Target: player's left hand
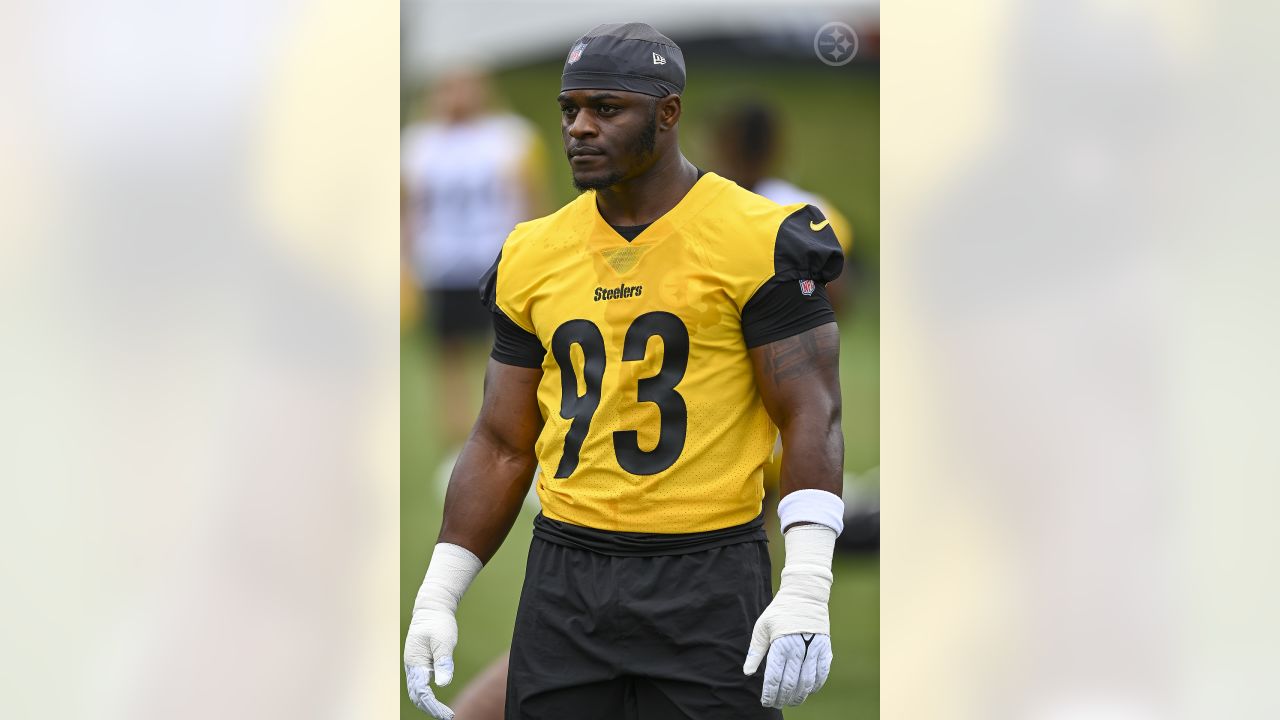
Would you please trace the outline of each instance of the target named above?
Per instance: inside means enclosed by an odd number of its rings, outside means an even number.
[[[832,579],[830,567],[836,532],[824,526],[807,525],[789,529],[784,535],[788,554],[778,592],[755,624],[743,671],[747,675],[754,675],[767,652],[767,662],[761,698],[762,705],[777,708],[800,704],[827,681],[832,660],[828,604]]]
[[[798,633],[785,635],[775,639],[769,647],[761,700],[762,705],[776,708],[799,705],[811,694],[821,688],[828,678],[832,660],[830,636],[825,634]]]

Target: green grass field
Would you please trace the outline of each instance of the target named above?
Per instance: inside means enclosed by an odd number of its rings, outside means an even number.
[[[861,267],[841,316],[846,470],[857,475],[879,465],[879,308],[876,275],[879,252],[878,118],[879,94],[877,73],[866,69],[814,66],[762,67],[695,65],[690,57],[690,86],[686,95],[681,144],[689,158],[700,165],[709,161],[699,150],[707,133],[707,117],[733,99],[749,97],[771,101],[783,108],[788,130],[786,177],[826,197],[847,215],[855,228],[855,257]],[[414,332],[403,337],[401,353],[401,634],[406,630],[413,601],[438,531],[442,507],[434,478],[444,455],[433,402],[436,378],[432,348],[424,333]],[[874,559],[837,556],[831,608],[835,661],[827,685],[802,706],[785,711],[789,720],[878,718],[879,714],[879,562]],[[457,679],[439,695],[447,703],[467,681],[508,646],[531,532],[533,512],[523,512],[506,543],[473,584],[459,610],[460,641],[456,653]],[[553,193],[560,204],[573,197],[566,165],[561,160],[555,98],[560,67],[558,62],[503,72],[496,80],[510,107],[534,120],[552,153]],[[402,691],[401,718],[424,718]],[[773,542],[775,579],[781,565],[780,542]],[[479,397],[479,366],[474,386]]]

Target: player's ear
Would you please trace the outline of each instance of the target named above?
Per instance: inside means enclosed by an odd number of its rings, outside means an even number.
[[[680,95],[672,94],[657,100],[656,117],[657,126],[662,130],[671,130],[677,125],[682,111]]]

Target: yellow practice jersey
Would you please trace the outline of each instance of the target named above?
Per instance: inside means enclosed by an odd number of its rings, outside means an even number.
[[[839,274],[843,260],[837,239],[820,211],[807,204],[781,206],[708,172],[676,206],[629,242],[601,218],[593,191],[583,194],[550,216],[515,226],[481,289],[487,303],[540,345],[542,375],[537,398],[545,423],[535,445],[540,471],[537,490],[546,517],[600,530],[663,533],[707,532],[749,522],[761,512],[763,470],[778,435],[757,390],[748,348],[771,340],[768,329],[744,328],[743,313],[764,286],[783,287],[828,306],[822,285]],[[815,311],[811,323],[830,322]]]

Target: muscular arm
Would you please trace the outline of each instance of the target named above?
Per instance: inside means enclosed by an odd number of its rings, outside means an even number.
[[[786,557],[777,594],[756,622],[742,672],[753,675],[768,655],[761,697],[761,705],[778,708],[799,704],[827,680],[832,659],[828,605],[832,581],[831,560],[840,527],[843,446],[838,361],[839,338],[836,323],[830,322],[750,350],[757,386],[767,410],[781,432],[783,446],[780,515],[788,525],[783,527]],[[783,510],[793,492],[800,504],[790,512]]]
[[[839,382],[839,337],[837,325],[832,322],[784,339],[750,349],[756,382],[767,411],[780,430],[784,452],[782,460],[780,490],[783,497],[796,490],[805,489],[825,490],[838,496],[842,493],[844,443],[841,425],[841,394]]]
[[[486,372],[483,404],[478,419],[455,464],[446,494],[443,523],[438,542],[461,545],[486,563],[497,551],[512,527],[528,491],[536,463],[534,445],[543,423],[535,398],[542,370],[509,365],[490,359]]]

